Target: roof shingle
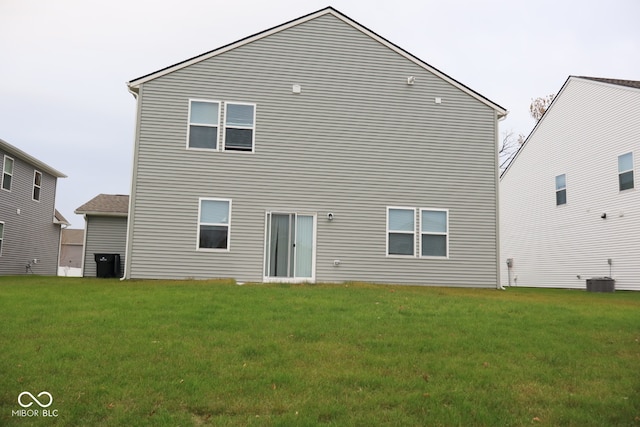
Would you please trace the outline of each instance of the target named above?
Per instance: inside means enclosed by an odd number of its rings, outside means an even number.
[[[601,78],[593,77],[579,76],[579,78],[606,83],[622,86],[636,88],[640,88],[640,81],[626,80],[621,79]]]
[[[75,214],[101,215],[124,216],[128,216],[129,199],[129,195],[120,195],[100,194],[88,202],[79,207],[75,210]]]

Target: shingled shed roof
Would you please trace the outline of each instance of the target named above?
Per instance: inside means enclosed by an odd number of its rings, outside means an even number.
[[[113,216],[128,216],[129,199],[129,195],[120,195],[100,194],[75,210],[76,214],[94,215]]]

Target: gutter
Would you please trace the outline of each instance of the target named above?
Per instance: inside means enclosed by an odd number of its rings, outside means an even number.
[[[500,204],[499,193],[500,175],[499,168],[500,170],[498,147],[500,137],[498,123],[506,118],[508,114],[507,110],[504,115],[497,114],[497,119],[495,127],[496,132],[495,151],[495,162],[496,166],[495,177],[496,201],[496,256],[496,279],[497,277],[496,289],[501,290],[506,290],[501,284],[501,277],[500,258],[501,254],[500,243]]]

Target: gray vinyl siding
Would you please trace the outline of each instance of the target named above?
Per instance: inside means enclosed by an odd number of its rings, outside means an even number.
[[[85,245],[83,277],[96,277],[96,264],[94,255],[98,253],[115,254],[119,254],[121,258],[121,271],[123,271],[125,256],[127,221],[127,217],[100,216],[87,215],[86,228],[86,241]]]
[[[240,281],[262,281],[264,260],[265,211],[273,210],[317,213],[316,281],[323,282],[361,280],[374,282],[491,287],[497,284],[495,110],[329,14],[142,84],[139,99],[140,117],[136,146],[130,277],[173,278],[233,277]],[[256,103],[255,153],[186,151],[189,98]],[[386,206],[450,209],[450,259],[400,259],[386,256]],[[196,252],[198,197],[233,199],[229,253]],[[292,84],[301,84],[302,94],[292,94]],[[415,76],[415,85],[408,86],[406,77]],[[325,215],[332,211],[336,218],[329,223]]]
[[[57,178],[49,174],[14,155],[8,154],[14,161],[11,191],[0,189],[0,222],[4,222],[4,235],[0,257],[0,275],[8,275],[25,274],[27,264],[30,260],[38,259],[38,263],[31,266],[33,273],[43,275],[57,275],[57,269],[60,238],[60,225],[53,224],[56,186]],[[42,174],[40,201],[33,201],[33,190],[34,170],[39,170]],[[3,160],[6,153],[0,149],[0,180],[2,175],[4,166]]]

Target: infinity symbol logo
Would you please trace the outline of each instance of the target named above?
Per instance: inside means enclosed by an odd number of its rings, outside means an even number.
[[[51,394],[45,391],[40,392],[37,396],[38,397],[45,395],[49,397],[49,402],[45,404],[41,403],[34,395],[29,392],[24,392],[20,393],[18,397],[18,404],[24,408],[29,408],[34,402],[30,402],[27,404],[22,403],[22,396],[26,395],[30,396],[32,400],[36,402],[40,407],[45,408],[49,407],[53,403],[53,399]]]

